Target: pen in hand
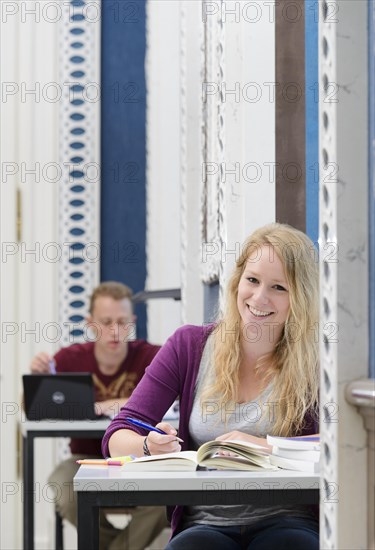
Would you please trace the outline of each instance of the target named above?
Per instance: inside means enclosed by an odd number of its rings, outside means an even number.
[[[55,361],[54,359],[50,359],[48,362],[49,370],[50,370],[50,374],[55,375],[56,373]]]
[[[146,429],[150,431],[154,431],[161,434],[166,435],[171,435],[169,434],[168,434],[164,431],[149,424],[139,420],[133,418],[127,417],[126,416],[125,420],[132,424]],[[184,441],[175,435],[176,440],[181,443]]]

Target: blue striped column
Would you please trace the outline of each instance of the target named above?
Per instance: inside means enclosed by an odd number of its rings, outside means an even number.
[[[115,280],[123,282],[128,285],[136,292],[144,289],[146,277],[146,258],[145,249],[146,227],[146,191],[145,174],[146,152],[146,109],[145,54],[146,50],[145,1],[102,0],[102,83],[101,150],[102,178],[101,193],[101,280]],[[147,337],[146,307],[142,304],[137,306],[137,337]]]

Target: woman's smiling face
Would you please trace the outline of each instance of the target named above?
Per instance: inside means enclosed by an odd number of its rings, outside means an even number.
[[[267,333],[272,335],[273,343],[277,342],[281,334],[287,318],[290,304],[289,299],[289,291],[282,262],[271,245],[265,245],[250,253],[238,286],[237,305],[243,327],[256,324],[258,329],[264,327]]]

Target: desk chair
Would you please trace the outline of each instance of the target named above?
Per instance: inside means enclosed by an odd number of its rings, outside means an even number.
[[[55,550],[64,550],[63,539],[63,520],[61,516],[57,510],[55,508]]]
[[[64,530],[63,519],[59,513],[57,509],[55,509],[55,550],[64,550]],[[124,515],[131,514],[131,507],[127,507],[129,508],[119,510],[118,508],[110,509],[109,508],[108,513],[113,514],[120,515],[120,514]]]

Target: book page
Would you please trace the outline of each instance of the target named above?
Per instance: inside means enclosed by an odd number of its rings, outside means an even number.
[[[161,454],[137,458],[130,462],[125,462],[122,468],[127,471],[192,471],[196,470],[198,465],[197,462],[197,453],[194,451],[180,451],[182,452]]]

